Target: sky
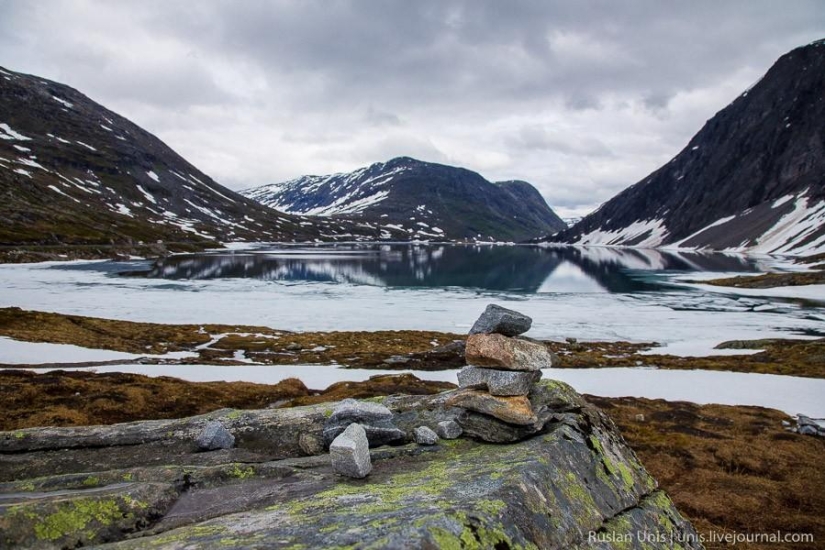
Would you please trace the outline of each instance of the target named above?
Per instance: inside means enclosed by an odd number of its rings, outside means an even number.
[[[158,136],[185,158],[228,188],[239,189],[281,181],[302,175],[340,172],[401,156],[471,168],[491,181],[521,179],[532,183],[562,217],[581,216],[650,173],[678,153],[709,118],[757,81],[782,53],[825,36],[825,4],[820,0],[695,0],[688,2],[643,1],[493,0],[184,0],[0,0],[0,66],[68,84]]]

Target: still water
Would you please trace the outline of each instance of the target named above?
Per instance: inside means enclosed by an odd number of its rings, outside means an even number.
[[[643,250],[565,247],[547,248],[512,246],[412,245],[376,245],[336,245],[312,247],[263,247],[229,253],[221,252],[173,256],[129,275],[172,280],[235,279],[253,279],[274,281],[343,283],[393,288],[459,288],[531,294],[553,292],[603,292],[624,293],[663,289],[662,281],[643,275],[665,272],[747,272],[756,270],[755,261],[744,256],[717,254],[677,253]]]

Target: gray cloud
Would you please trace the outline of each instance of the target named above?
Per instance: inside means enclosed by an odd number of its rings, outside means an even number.
[[[463,165],[493,179],[525,179],[537,185],[551,204],[578,211],[589,209],[641,178],[680,150],[701,124],[753,82],[785,51],[825,35],[821,0],[801,0],[782,4],[769,0],[709,1],[667,3],[648,0],[613,2],[458,0],[381,1],[353,0],[265,0],[192,2],[180,0],[148,0],[141,2],[0,0],[0,65],[65,82],[149,129],[222,183],[239,188],[311,173],[345,170],[400,154]]]

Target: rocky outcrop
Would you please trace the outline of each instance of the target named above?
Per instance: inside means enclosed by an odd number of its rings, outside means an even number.
[[[406,444],[370,449],[372,472],[364,481],[337,476],[326,454],[308,454],[306,450],[323,453],[323,432],[336,406],[325,404],[297,408],[247,411],[225,410],[185,419],[75,428],[38,428],[0,433],[0,546],[39,548],[77,547],[112,542],[111,548],[306,548],[331,547],[380,548],[618,548],[605,540],[623,540],[622,548],[645,548],[646,541],[635,539],[636,533],[679,542],[682,548],[700,548],[693,531],[625,444],[612,422],[563,383],[544,381],[535,386],[528,397],[541,422],[529,427],[510,426],[492,417],[448,405],[456,390],[428,396],[394,396],[377,400],[391,412],[393,425],[403,433]],[[237,440],[234,448],[200,453],[195,440],[209,422],[220,422]],[[447,421],[462,424],[464,437],[425,447],[413,443],[415,429],[424,426],[435,429]],[[496,446],[474,439],[481,430],[522,430],[522,441]]]

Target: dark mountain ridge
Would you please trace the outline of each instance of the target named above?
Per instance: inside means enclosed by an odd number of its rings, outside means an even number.
[[[377,234],[374,228],[341,220],[310,219],[277,212],[219,185],[150,133],[66,85],[0,68],[0,245],[100,244],[166,241],[207,244],[229,240],[314,241]]]
[[[559,219],[532,185],[522,181],[491,183],[478,174],[467,169],[421,161],[407,157],[399,157],[384,163],[376,163],[352,172],[321,176],[305,176],[285,182],[244,190],[243,194],[273,208],[296,214],[346,217],[380,224],[382,228],[402,229],[410,238],[479,241],[522,241],[563,229],[567,226]]]
[[[761,80],[709,120],[673,160],[613,198],[573,227],[549,239],[558,242],[606,245],[724,249],[779,253],[814,253],[825,248],[825,41],[818,41],[783,55]]]

